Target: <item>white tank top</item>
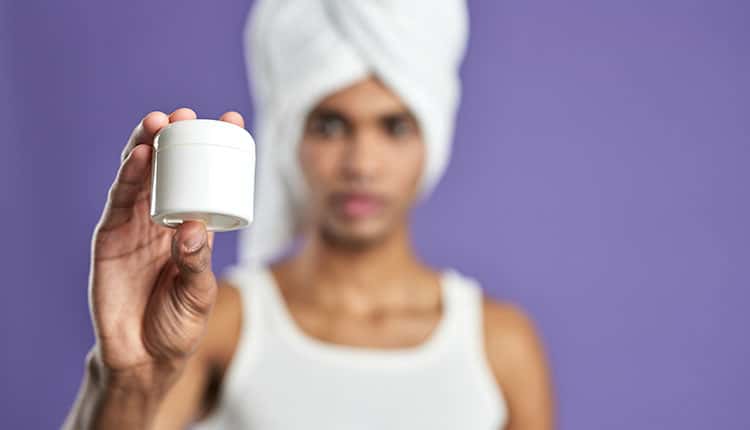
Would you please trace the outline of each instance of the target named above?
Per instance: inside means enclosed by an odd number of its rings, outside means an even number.
[[[211,416],[192,427],[197,430],[220,429],[285,430],[389,430],[441,429],[496,430],[503,428],[507,420],[507,408],[501,391],[495,382],[484,351],[482,324],[482,294],[477,282],[450,269],[443,272],[441,285],[444,312],[437,326],[428,339],[418,346],[398,349],[384,349],[348,346],[318,340],[301,330],[291,315],[270,271],[266,268],[237,268],[228,272],[228,279],[239,288],[242,300],[243,323],[235,353],[225,374],[217,407]]]

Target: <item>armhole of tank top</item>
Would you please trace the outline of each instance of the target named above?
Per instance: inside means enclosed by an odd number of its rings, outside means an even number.
[[[216,406],[212,413],[199,422],[194,424],[196,430],[203,429],[224,428],[221,421],[226,414],[226,409],[232,407],[232,403],[237,401],[242,395],[243,384],[246,383],[259,354],[260,338],[262,334],[261,299],[261,293],[263,277],[258,275],[261,269],[240,267],[232,267],[223,272],[222,277],[231,283],[239,292],[241,304],[241,327],[233,355],[224,373]]]
[[[501,429],[508,423],[508,412],[507,401],[502,389],[497,382],[494,376],[485,343],[484,316],[484,300],[483,291],[476,280],[469,278],[464,278],[467,294],[470,304],[469,322],[472,326],[470,331],[471,347],[471,360],[480,385],[485,393],[489,403],[494,405],[499,423]]]

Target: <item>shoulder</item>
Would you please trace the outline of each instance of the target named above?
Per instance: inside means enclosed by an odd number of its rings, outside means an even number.
[[[485,351],[493,372],[498,382],[507,385],[529,377],[534,374],[547,372],[547,361],[541,336],[534,322],[527,312],[518,305],[508,302],[497,301],[485,296],[482,302]]]
[[[208,320],[204,337],[201,346],[201,356],[209,366],[223,373],[231,360],[238,341],[242,326],[243,314],[241,294],[238,286],[229,280],[221,279],[218,283],[218,289],[217,298]]]
[[[541,338],[530,316],[520,306],[507,302],[503,302],[484,297],[482,302],[485,349],[495,377],[501,381],[521,371],[533,371],[532,367],[542,365],[544,361]]]
[[[515,429],[519,428],[549,429],[554,428],[554,406],[551,377],[546,356],[540,335],[528,314],[517,305],[499,302],[486,298],[483,300],[485,349],[492,372],[506,399],[510,410],[510,428]]]
[[[482,301],[483,321],[485,332],[495,340],[502,340],[516,342],[527,340],[529,336],[535,336],[534,324],[527,312],[518,305],[510,302],[500,301],[484,296]]]
[[[479,281],[474,278],[455,271],[450,271],[465,286],[471,286],[476,305],[480,307],[482,319],[481,324],[485,353],[497,379],[504,379],[505,375],[517,373],[522,366],[528,366],[530,362],[538,362],[543,353],[540,336],[532,319],[527,312],[518,305],[507,301],[496,300],[483,293]]]

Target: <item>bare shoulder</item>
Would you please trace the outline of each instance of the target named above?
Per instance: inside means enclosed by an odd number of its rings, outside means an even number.
[[[199,355],[207,376],[202,402],[202,413],[199,417],[204,418],[215,410],[218,405],[219,397],[226,373],[232,361],[239,340],[243,322],[241,295],[238,287],[223,279],[218,282],[219,287],[216,301],[212,310],[207,324],[206,331]]]
[[[237,286],[223,279],[218,282],[219,286],[217,298],[208,321],[204,338],[201,347],[202,358],[212,366],[222,371],[227,367],[234,353],[242,325],[242,311],[240,291]]]
[[[487,352],[490,356],[502,357],[504,362],[508,364],[510,360],[520,359],[527,354],[534,353],[533,350],[540,341],[538,333],[532,320],[524,310],[517,305],[507,302],[497,301],[486,296],[483,301],[483,322]]]
[[[508,403],[510,411],[510,422],[509,429],[553,429],[553,397],[549,366],[541,336],[530,316],[517,305],[485,298],[483,304],[483,323],[486,354],[496,380]]]

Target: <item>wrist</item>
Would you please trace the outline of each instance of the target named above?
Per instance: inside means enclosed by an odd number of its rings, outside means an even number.
[[[86,357],[86,369],[84,373],[84,379],[74,406],[67,418],[63,428],[68,429],[105,429],[109,430],[126,429],[149,429],[167,392],[181,374],[181,366],[153,364],[135,367],[125,370],[109,369],[100,358],[98,343],[89,352]]]
[[[98,352],[98,347],[94,346],[87,356],[87,369],[92,381],[100,391],[106,394],[141,398],[149,402],[158,402],[176,381],[182,372],[183,364],[174,362],[151,362],[138,365],[125,369],[113,369],[106,365]]]

